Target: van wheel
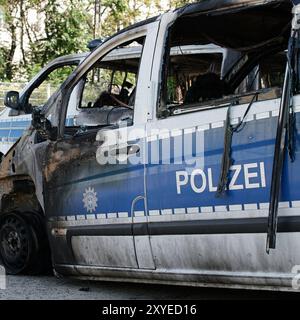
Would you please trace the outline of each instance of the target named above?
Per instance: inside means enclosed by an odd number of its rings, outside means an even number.
[[[29,213],[23,214],[13,213],[9,213],[2,218],[0,224],[0,259],[8,274],[38,274],[50,269],[50,255],[46,235],[44,231],[44,227],[36,215]]]

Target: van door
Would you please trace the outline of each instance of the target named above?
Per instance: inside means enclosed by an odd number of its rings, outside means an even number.
[[[149,230],[155,263],[157,269],[178,273],[201,274],[216,276],[241,276],[255,272],[269,272],[268,276],[272,278],[272,272],[289,274],[300,258],[298,247],[291,252],[288,248],[294,248],[299,238],[297,221],[297,210],[299,195],[296,190],[299,179],[296,170],[299,160],[293,163],[286,161],[284,168],[284,183],[279,204],[280,212],[278,249],[267,256],[265,249],[270,189],[278,112],[280,103],[282,82],[285,69],[286,59],[283,51],[279,50],[275,54],[269,55],[259,60],[260,73],[256,72],[261,87],[258,92],[243,92],[236,100],[231,97],[222,99],[218,96],[222,91],[222,81],[215,56],[199,58],[202,64],[185,57],[170,60],[164,80],[157,118],[147,123],[148,161],[146,172],[147,181],[146,185],[149,215]],[[232,157],[235,161],[224,175],[228,178],[227,187],[223,194],[218,194],[217,190],[222,164],[222,158],[226,149],[225,141],[231,141],[228,136],[227,115],[230,106],[230,123],[235,126],[243,119],[243,123],[232,138]],[[298,96],[295,100],[295,110],[297,110]],[[189,72],[192,77],[184,79]],[[206,62],[213,65],[207,68]],[[162,105],[165,109],[159,110]]]
[[[144,147],[144,138],[146,113],[144,107],[150,93],[148,89],[151,64],[147,63],[152,59],[153,53],[151,49],[156,28],[156,24],[152,28],[146,26],[129,37],[125,35],[115,42],[115,47],[109,50],[110,54],[118,53],[120,58],[111,60],[102,51],[97,55],[102,57],[97,59],[91,55],[94,62],[90,68],[79,80],[84,83],[77,107],[77,113],[74,125],[65,124],[63,140],[55,143],[49,154],[48,167],[46,171],[48,190],[46,200],[47,216],[57,217],[59,228],[65,229],[67,251],[71,252],[70,259],[66,261],[66,255],[61,256],[57,247],[61,245],[60,239],[54,235],[53,242],[56,264],[75,264],[84,273],[89,267],[148,268],[154,267],[148,233],[145,237],[136,239],[134,226],[137,221],[146,220],[144,177],[144,163],[138,159]],[[140,53],[138,57],[130,58],[126,55],[127,46],[131,50],[138,46]]]

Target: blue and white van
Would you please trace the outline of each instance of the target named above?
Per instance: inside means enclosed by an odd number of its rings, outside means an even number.
[[[22,90],[19,94],[19,102],[15,109],[11,109],[8,105],[0,112],[0,152],[6,154],[11,147],[22,135],[25,129],[26,129],[30,126],[32,118],[32,108],[36,107],[45,103],[53,92],[54,87],[49,87],[50,91],[44,97],[38,96],[36,93],[41,86],[45,86],[48,82],[49,77],[54,76],[62,72],[65,72],[66,77],[71,74],[78,65],[88,54],[77,54],[57,58],[45,66]],[[59,84],[55,87],[58,89]]]
[[[289,0],[237,1],[217,0],[198,2],[145,21],[121,31],[105,41],[82,62],[52,97],[40,108],[33,111],[32,125],[2,159],[0,170],[0,254],[5,267],[9,273],[35,273],[50,265],[60,274],[82,278],[141,282],[299,291],[300,249],[299,133],[300,89],[299,51],[300,35],[300,7]],[[135,59],[108,59],[109,55],[139,47],[140,56]],[[189,55],[189,46],[206,46],[213,44],[223,48],[221,52],[215,50]],[[66,121],[70,115],[74,121]],[[15,101],[12,93],[11,104]]]

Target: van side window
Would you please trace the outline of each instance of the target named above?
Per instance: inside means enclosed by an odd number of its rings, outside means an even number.
[[[167,105],[173,105],[198,102],[210,98],[216,98],[222,95],[220,86],[222,85],[220,80],[222,63],[222,50],[216,48],[214,53],[209,53],[204,50],[206,49],[196,46],[190,50],[186,47],[181,47],[179,52],[175,52],[179,49],[175,47],[171,48],[171,54],[169,58],[169,65],[167,79]]]
[[[245,93],[253,91],[258,90],[270,89],[269,92],[281,91],[282,86],[284,81],[285,70],[286,64],[286,54],[283,50],[273,55],[262,58],[259,62],[247,76],[242,82],[236,90],[236,93]],[[269,94],[270,98],[272,98],[272,94]],[[273,99],[278,96],[273,95]]]
[[[157,112],[158,118],[163,118],[197,110],[200,108],[215,107],[230,103],[234,100],[235,104],[247,103],[251,101],[253,93],[257,92],[259,100],[275,99],[281,97],[281,90],[284,79],[286,60],[285,49],[282,44],[268,50],[259,49],[247,52],[220,47],[213,43],[209,44],[198,38],[197,33],[190,33],[188,38],[182,36],[183,29],[176,26],[177,21],[169,30],[168,42],[162,64],[161,80],[162,84]],[[181,21],[185,31],[192,30],[188,20]]]
[[[96,67],[87,74],[81,101],[79,108],[97,108],[105,106],[103,105],[133,107],[134,103],[134,91],[137,81],[137,74],[133,72],[111,69],[107,66],[103,65],[102,67]]]
[[[126,122],[128,126],[133,124],[133,119],[136,89],[140,64],[145,37],[135,40],[122,46],[119,46],[95,63],[94,65],[80,81],[81,85],[74,88],[80,91],[77,95],[77,101],[69,101],[68,110],[67,115],[73,115],[74,122],[66,122],[66,127],[70,130],[81,127],[86,129],[105,126],[112,126],[117,125],[121,122]]]

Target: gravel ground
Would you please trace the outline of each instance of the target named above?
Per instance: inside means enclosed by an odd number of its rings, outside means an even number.
[[[45,299],[60,300],[64,299],[99,300],[135,300],[140,299],[159,300],[172,299],[170,300],[183,299],[195,299],[199,300],[222,299],[300,299],[300,293],[285,293],[263,292],[240,290],[212,289],[204,288],[196,288],[176,286],[151,285],[122,283],[79,281],[72,279],[61,279],[51,276],[34,277],[26,276],[7,276],[7,290],[0,290],[0,300],[16,299],[28,300]]]

